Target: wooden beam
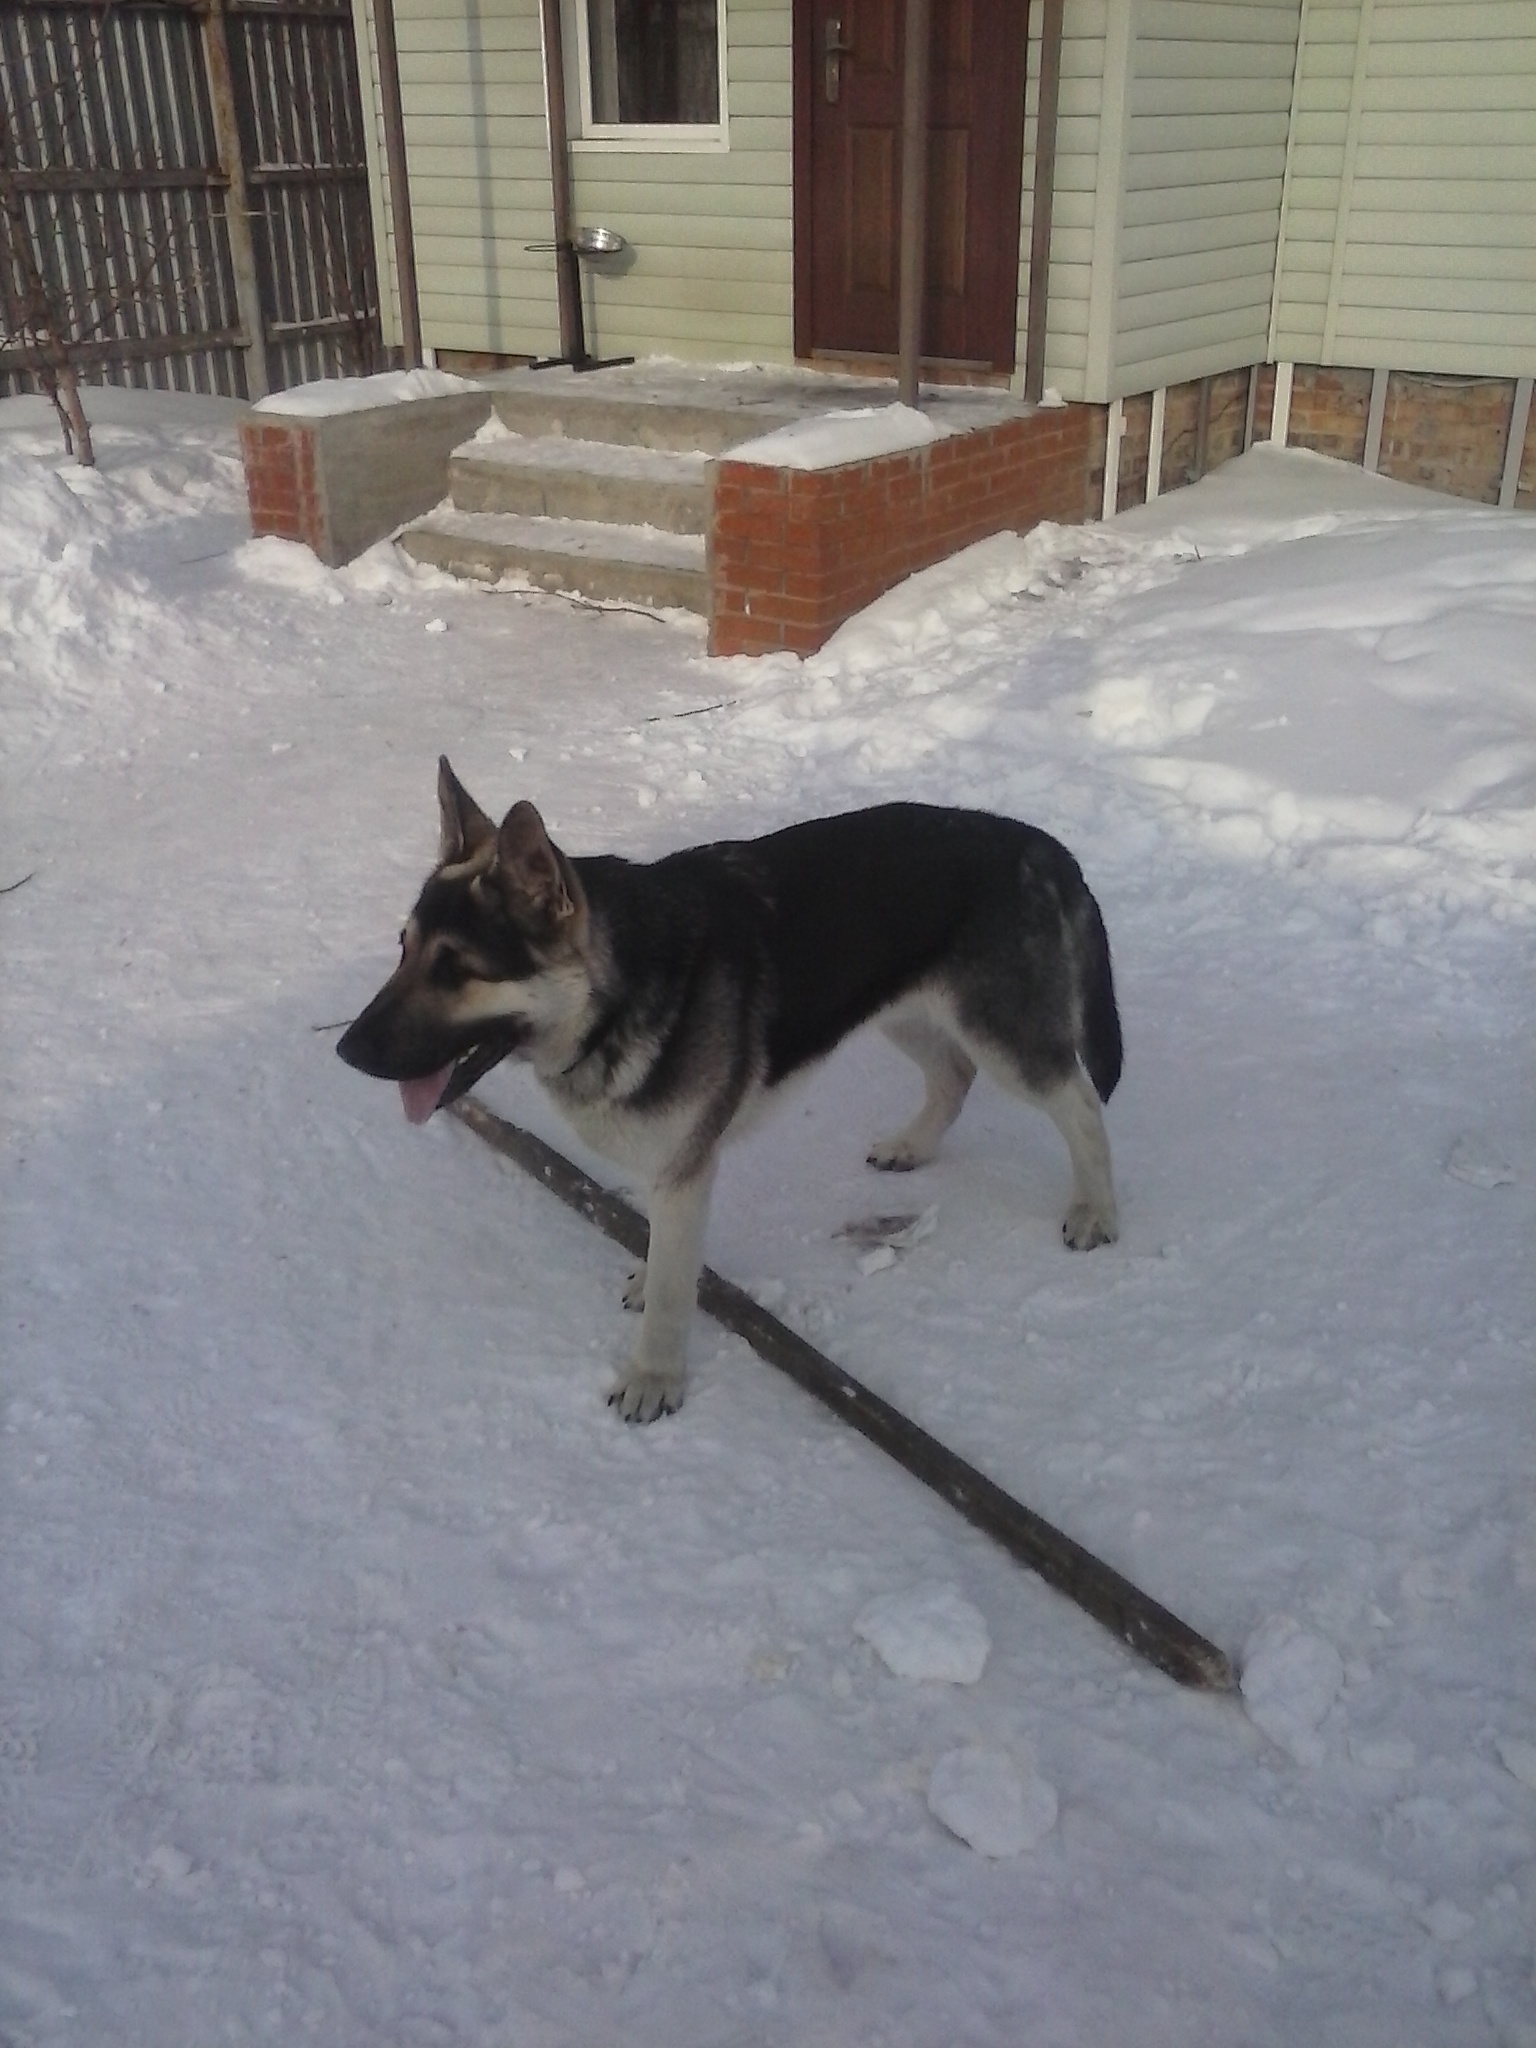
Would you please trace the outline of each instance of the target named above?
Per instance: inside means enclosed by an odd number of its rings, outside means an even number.
[[[1196,439],[1194,459],[1194,475],[1192,481],[1198,481],[1206,474],[1208,463],[1210,412],[1212,389],[1212,379],[1208,374],[1199,380],[1197,394]]]
[[[1159,496],[1161,488],[1161,470],[1165,432],[1166,386],[1159,386],[1152,393],[1150,415],[1146,501],[1151,502]]]
[[[255,402],[271,389],[263,308],[260,295],[244,155],[239,130],[224,0],[211,0],[203,19],[203,36],[213,124],[221,168],[228,182],[224,211],[237,306],[244,333],[246,397]]]
[[[1532,405],[1533,379],[1528,376],[1517,379],[1512,399],[1512,410],[1498,500],[1501,509],[1511,509],[1516,504],[1524,447]]]
[[[1129,1649],[1184,1685],[1206,1690],[1231,1691],[1237,1682],[1226,1654],[1110,1567],[1021,1503],[858,1381],[733,1284],[706,1267],[700,1277],[699,1306],[870,1440],[1021,1562],[1117,1636]],[[650,1229],[638,1211],[585,1175],[557,1150],[468,1097],[453,1103],[450,1114],[639,1260],[647,1255]]]
[[[1379,365],[1372,373],[1366,436],[1362,461],[1363,469],[1369,473],[1378,473],[1390,372]]]

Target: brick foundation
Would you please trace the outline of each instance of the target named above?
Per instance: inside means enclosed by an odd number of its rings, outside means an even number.
[[[1461,378],[1394,371],[1388,377],[1378,474],[1490,505],[1498,501],[1515,398],[1513,379]],[[1294,370],[1288,443],[1359,464],[1363,459],[1368,426],[1372,372],[1299,365]],[[1516,502],[1518,508],[1536,508],[1536,415],[1526,434]],[[1265,404],[1261,433],[1268,433],[1269,405]],[[1272,395],[1273,370],[1266,380]]]
[[[1465,379],[1393,371],[1388,377],[1378,474],[1486,504],[1498,502],[1515,399],[1513,379]],[[1372,373],[1369,369],[1294,366],[1287,443],[1358,465],[1363,462],[1369,426]],[[1166,388],[1160,490],[1165,492],[1197,480],[1199,381]],[[1242,368],[1211,379],[1204,470],[1210,471],[1243,450],[1250,372]],[[1117,511],[1144,503],[1149,462],[1151,393],[1141,393],[1124,399]],[[1095,512],[1102,504],[1107,408],[1095,406],[1088,436],[1089,490]],[[1273,363],[1258,366],[1253,433],[1257,442],[1271,437],[1276,373]],[[1533,410],[1523,450],[1515,505],[1536,509],[1536,415]]]
[[[1089,516],[1087,487],[1094,408],[1073,406],[1026,413],[915,449],[819,471],[779,468],[722,457],[716,466],[709,554],[711,588],[710,653],[815,652],[840,624],[904,578],[993,533],[1030,528],[1047,519],[1077,524]]]
[[[240,423],[240,438],[253,536],[271,535],[308,544],[322,559],[328,558],[323,498],[318,487],[316,429],[297,422],[266,423],[262,414],[252,414]]]

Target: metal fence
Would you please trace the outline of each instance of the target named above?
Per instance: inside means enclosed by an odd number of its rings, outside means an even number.
[[[347,0],[0,0],[0,393],[31,389],[62,347],[85,379],[252,397],[321,376],[368,372],[383,365],[379,297],[352,17]]]

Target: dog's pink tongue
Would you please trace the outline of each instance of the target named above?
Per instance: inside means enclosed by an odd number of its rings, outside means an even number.
[[[452,1072],[451,1063],[434,1074],[426,1077],[402,1081],[398,1084],[406,1118],[414,1125],[420,1125],[429,1119],[438,1105]]]

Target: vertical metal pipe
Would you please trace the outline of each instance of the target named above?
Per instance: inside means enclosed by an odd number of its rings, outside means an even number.
[[[270,388],[264,317],[259,291],[246,171],[238,124],[224,0],[211,0],[203,24],[205,58],[216,149],[227,181],[226,221],[238,313],[246,336],[245,351],[246,396],[253,401],[266,395]]]
[[[1044,391],[1050,258],[1063,26],[1064,0],[1043,0],[1031,219],[1030,266],[1026,319],[1026,346],[1023,397],[1029,403],[1039,403]]]
[[[906,0],[901,182],[898,355],[900,403],[916,407],[919,394],[926,261],[928,117],[930,57],[930,0]]]
[[[540,0],[542,24],[561,356],[575,366],[587,361],[579,266],[574,246],[568,127],[565,97],[565,67],[560,0]]]
[[[408,368],[422,363],[420,315],[403,118],[403,106],[392,0],[372,0],[396,265],[400,302],[403,351]]]

